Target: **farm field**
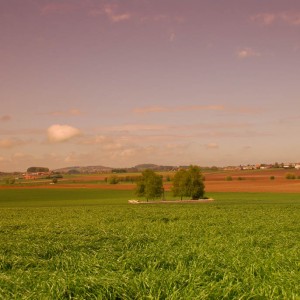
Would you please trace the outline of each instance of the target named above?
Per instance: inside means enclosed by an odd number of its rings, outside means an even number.
[[[143,205],[128,205],[127,200],[134,197],[133,190],[107,190],[82,188],[38,189],[0,189],[0,299],[300,299],[299,279],[300,275],[300,193],[250,193],[210,192],[207,196],[214,198],[214,202],[197,204]],[[171,195],[167,192],[167,199],[172,199]]]
[[[267,170],[254,170],[232,171],[202,172],[205,177],[205,188],[207,192],[256,192],[291,193],[300,193],[300,170],[269,169]],[[5,184],[3,180],[0,180],[0,189],[31,188],[63,189],[70,188],[85,188],[109,190],[133,190],[136,186],[136,184],[131,182],[121,182],[113,185],[105,182],[105,178],[109,178],[113,174],[88,174],[86,175],[64,175],[64,178],[59,180],[58,184],[49,184],[52,182],[48,180],[18,180],[14,185]],[[138,173],[128,173],[126,174],[118,174],[117,176],[121,178],[128,176],[138,176]],[[165,178],[174,176],[174,172],[159,173]],[[170,190],[172,183],[165,180],[164,184],[165,190]],[[296,179],[286,179],[287,173],[291,173],[295,175]],[[225,180],[229,177],[233,178],[231,181]],[[274,176],[273,180],[269,179]]]

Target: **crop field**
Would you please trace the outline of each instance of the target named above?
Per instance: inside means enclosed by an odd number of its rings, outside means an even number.
[[[292,169],[293,170],[277,169],[267,169],[265,170],[253,170],[231,171],[204,171],[203,174],[205,178],[205,188],[207,192],[246,192],[291,193],[300,193],[300,170]],[[57,189],[61,188],[64,189],[68,188],[70,189],[79,188],[117,190],[133,190],[137,185],[131,181],[124,181],[124,177],[134,178],[142,174],[136,173],[115,174],[121,181],[117,184],[109,184],[106,180],[114,174],[109,174],[82,174],[72,175],[64,174],[64,178],[59,179],[57,184],[53,184],[52,180],[46,179],[29,180],[17,179],[14,184],[7,184],[4,177],[0,179],[0,189],[36,188]],[[163,172],[158,173],[164,177],[164,184],[165,190],[170,190],[173,181],[168,181],[167,178],[171,180],[175,173],[173,172]],[[286,178],[287,174],[293,174],[295,178],[291,180]],[[231,180],[227,180],[229,177]]]
[[[216,200],[210,203],[192,204],[169,204],[131,205],[126,202],[133,197],[133,192],[128,190],[75,189],[1,189],[0,197],[0,299],[300,299],[300,193],[283,194],[259,193],[208,193]]]

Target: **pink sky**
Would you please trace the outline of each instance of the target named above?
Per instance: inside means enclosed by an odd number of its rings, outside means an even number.
[[[11,0],[0,2],[0,85],[1,89],[0,130],[0,171],[23,171],[32,166],[46,166],[52,169],[66,166],[81,165],[102,165],[116,167],[132,166],[141,163],[152,163],[170,165],[197,164],[204,166],[215,165],[220,166],[272,162],[300,162],[299,150],[300,92],[300,1],[284,0],[226,0],[124,0],[120,1],[84,0]]]

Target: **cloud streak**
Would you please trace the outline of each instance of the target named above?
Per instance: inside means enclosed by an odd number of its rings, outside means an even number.
[[[282,12],[274,13],[269,12],[265,13],[259,13],[250,17],[250,20],[261,24],[266,26],[270,26],[276,22],[282,22],[292,26],[299,26],[300,24],[300,11],[286,11]]]
[[[79,116],[83,115],[83,112],[80,110],[75,108],[73,109],[72,109],[64,111],[53,111],[46,114],[52,116],[56,117],[60,117],[75,116]]]
[[[24,141],[20,139],[16,138],[8,138],[4,139],[0,139],[0,148],[4,148],[9,149],[16,147],[21,146],[27,143],[27,142]]]
[[[183,112],[206,111],[213,111],[229,113],[248,114],[256,114],[262,112],[262,110],[257,108],[247,107],[226,107],[222,105],[187,105],[183,106],[177,105],[179,106],[150,106],[134,108],[132,112],[138,115],[142,115],[154,113],[170,113]]]
[[[117,5],[113,5],[109,4],[104,7],[104,12],[109,19],[113,22],[116,23],[129,20],[131,18],[131,14],[127,12],[125,13],[118,13],[119,8]]]
[[[160,113],[164,113],[190,111],[222,111],[225,109],[224,106],[220,105],[190,105],[188,106],[151,106],[136,108],[132,111],[137,114]]]

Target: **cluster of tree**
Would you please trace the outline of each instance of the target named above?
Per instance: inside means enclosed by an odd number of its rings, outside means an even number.
[[[112,169],[112,173],[127,173],[127,170],[125,169],[118,168],[120,169]]]
[[[287,173],[285,176],[286,179],[300,179],[300,176],[297,176],[293,173]]]
[[[198,166],[191,166],[187,169],[181,169],[177,171],[173,179],[173,186],[172,191],[174,196],[182,198],[184,197],[188,197],[194,200],[198,199],[203,198],[205,190],[202,173]],[[136,192],[137,197],[144,197],[148,200],[151,199],[160,198],[164,197],[163,177],[155,173],[153,170],[148,169],[143,171],[140,179],[137,183]]]
[[[49,168],[41,167],[30,167],[27,169],[27,173],[32,173],[45,172],[49,172]]]
[[[183,196],[184,197],[188,197],[194,200],[198,199],[203,198],[205,190],[203,180],[203,176],[202,176],[200,168],[197,166],[191,166],[187,169],[182,169],[176,172],[176,173],[173,180],[173,195],[176,196],[180,197],[182,201]]]
[[[133,183],[139,181],[141,177],[140,175],[134,176],[121,176],[113,175],[109,177],[106,177],[104,180],[109,183],[111,184],[115,184],[121,182],[129,182]]]

